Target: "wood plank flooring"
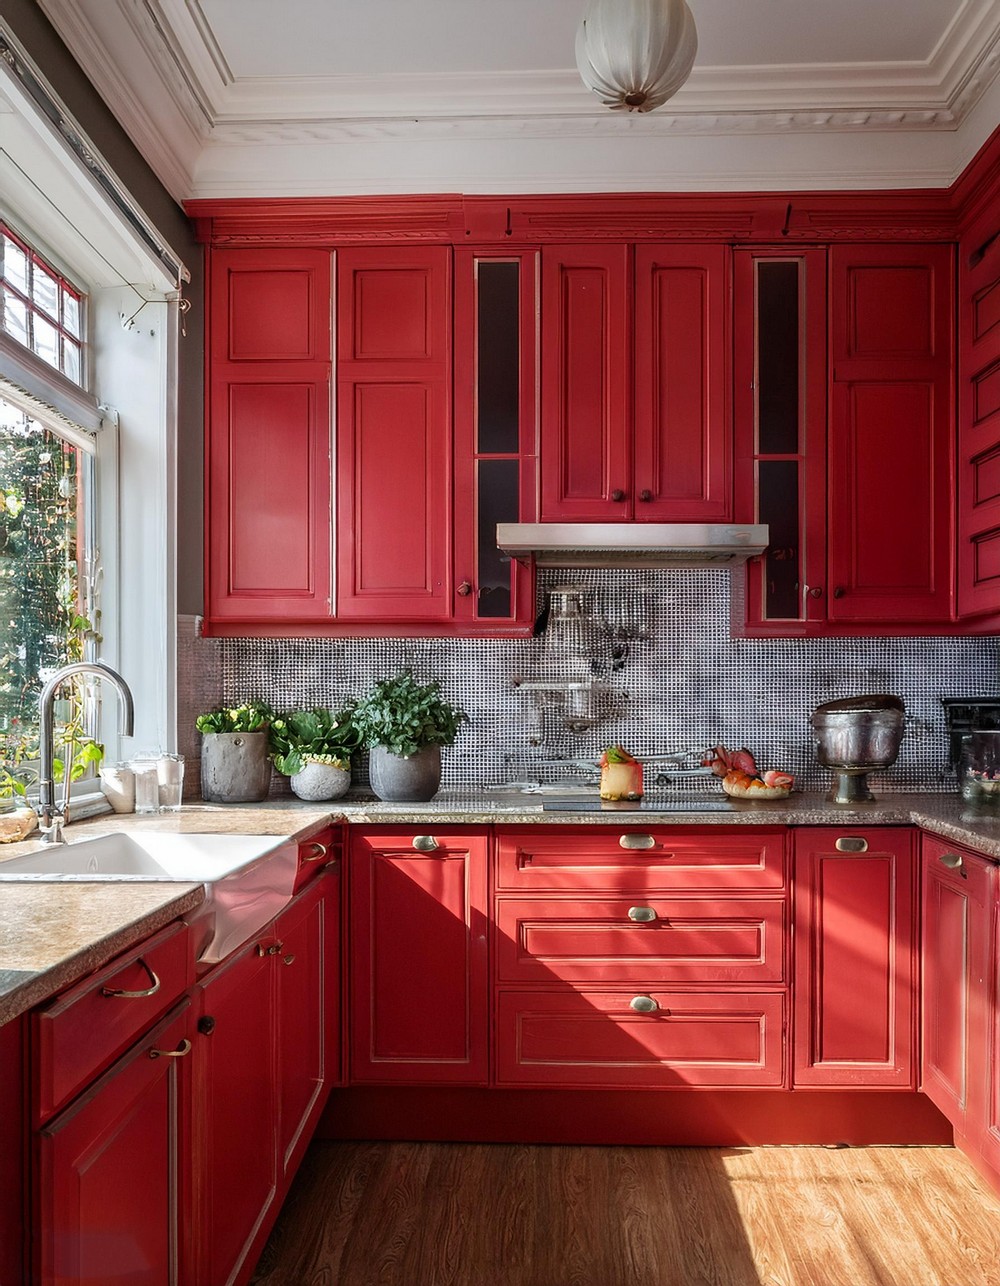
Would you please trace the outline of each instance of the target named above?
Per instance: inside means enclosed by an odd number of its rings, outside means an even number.
[[[1000,1286],[1000,1199],[992,1195],[961,1154],[950,1148],[769,1148],[699,1149],[415,1143],[316,1142],[307,1157],[258,1267],[255,1286]]]

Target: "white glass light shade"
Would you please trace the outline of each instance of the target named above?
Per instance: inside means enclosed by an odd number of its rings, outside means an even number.
[[[685,0],[589,0],[576,35],[576,60],[583,81],[610,109],[646,112],[661,106],[681,87],[690,74],[697,51],[697,35],[693,16]]]

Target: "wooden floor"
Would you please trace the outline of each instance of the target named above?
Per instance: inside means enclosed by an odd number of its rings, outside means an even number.
[[[945,1148],[826,1149],[822,1148],[701,1149],[444,1144],[315,1142],[309,1152],[258,1268],[256,1286],[998,1286],[1000,1282],[1000,1200],[991,1194],[959,1152]]]

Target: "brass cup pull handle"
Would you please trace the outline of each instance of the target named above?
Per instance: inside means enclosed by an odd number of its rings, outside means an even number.
[[[283,959],[283,965],[289,966],[293,964],[296,958],[294,954],[288,954]]]
[[[619,839],[619,846],[624,849],[629,850],[648,850],[654,848],[656,842],[653,836],[648,834],[633,834],[627,833],[621,835]]]
[[[838,838],[835,843],[836,851],[843,852],[861,853],[867,852],[869,846],[867,840],[862,837],[852,837],[851,836]]]
[[[648,995],[637,995],[630,1000],[629,1005],[630,1009],[638,1013],[651,1013],[655,1012],[659,1009],[659,1005],[654,998]]]
[[[135,962],[143,968],[149,978],[150,984],[149,988],[138,990],[129,990],[106,987],[102,987],[101,994],[106,997],[115,998],[145,998],[155,995],[160,989],[161,981],[154,971],[141,957]]]
[[[954,870],[961,874],[963,878],[967,878],[967,874],[964,869],[964,858],[959,854],[951,852],[947,852],[940,855],[938,859],[940,863],[949,869]]]
[[[162,1058],[183,1058],[192,1050],[192,1044],[189,1039],[184,1038],[176,1049],[171,1051],[154,1048],[149,1051],[149,1059]]]
[[[432,835],[418,835],[413,838],[412,846],[416,850],[422,852],[432,852],[438,849],[438,841]]]
[[[309,856],[302,856],[303,863],[317,861],[328,854],[328,846],[318,842],[314,842],[309,845],[310,851]]]
[[[657,914],[653,907],[636,906],[628,909],[627,915],[629,920],[635,923],[649,923],[656,920]]]

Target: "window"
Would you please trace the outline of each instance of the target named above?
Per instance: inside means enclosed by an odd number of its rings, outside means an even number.
[[[71,284],[7,226],[0,224],[0,275],[2,286],[0,317],[4,331],[76,384],[83,385],[83,297]]]

